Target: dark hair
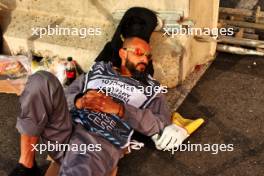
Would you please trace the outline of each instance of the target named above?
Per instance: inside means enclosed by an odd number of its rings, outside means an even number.
[[[113,66],[120,68],[121,64],[121,59],[119,55],[119,49],[122,48],[123,42],[122,37],[125,38],[137,37],[142,39],[149,43],[149,41],[151,34],[155,28],[157,24],[157,18],[155,12],[146,8],[140,7],[133,7],[129,9],[128,9],[121,20],[115,32],[111,41],[107,43],[106,44],[101,52],[97,57],[95,60],[96,62],[101,61],[107,61],[105,62],[111,61],[113,64]],[[146,69],[149,74],[153,75],[154,71],[152,61],[150,61]]]

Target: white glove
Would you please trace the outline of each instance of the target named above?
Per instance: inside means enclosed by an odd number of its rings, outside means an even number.
[[[168,125],[170,126],[165,127],[160,138],[158,134],[152,136],[152,140],[155,142],[156,146],[157,149],[162,150],[171,150],[176,147],[177,149],[182,143],[189,135],[185,129],[174,124]]]

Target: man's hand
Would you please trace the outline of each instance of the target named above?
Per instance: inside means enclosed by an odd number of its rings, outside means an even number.
[[[88,91],[85,95],[84,94],[81,98],[77,99],[76,104],[75,104],[78,109],[87,108],[85,109],[90,109],[94,111],[97,111],[97,113],[102,105],[103,104],[99,104],[104,102],[99,100],[110,98],[112,97],[107,97],[107,96],[94,90],[90,90],[92,91]]]
[[[171,150],[180,146],[182,143],[189,135],[185,129],[174,124],[168,125],[170,126],[165,127],[160,138],[158,134],[153,135],[152,138],[158,150]]]
[[[123,112],[124,110],[122,105],[114,101],[111,96],[106,96],[106,95],[102,93],[100,93],[96,92],[98,91],[92,90],[88,92],[82,97],[80,98],[76,101],[76,107],[80,109],[83,108],[89,109],[98,112],[102,112],[106,113],[115,114],[119,116],[120,117],[122,117],[124,112]]]

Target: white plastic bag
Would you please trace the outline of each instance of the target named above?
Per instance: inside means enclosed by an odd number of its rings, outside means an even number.
[[[32,74],[38,71],[42,70],[50,72],[56,76],[59,80],[62,85],[64,85],[67,79],[65,71],[65,69],[67,62],[65,59],[55,58],[43,58],[42,60],[38,62],[33,60],[31,66]]]

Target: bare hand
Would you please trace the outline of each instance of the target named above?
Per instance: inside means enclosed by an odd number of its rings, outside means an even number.
[[[106,113],[115,114],[119,116],[123,116],[123,106],[112,99],[113,98],[102,93],[100,93],[96,92],[98,91],[92,90],[88,92],[82,97],[80,98],[76,101],[76,107],[82,109],[80,108],[84,108],[92,110],[98,112],[102,112]]]

